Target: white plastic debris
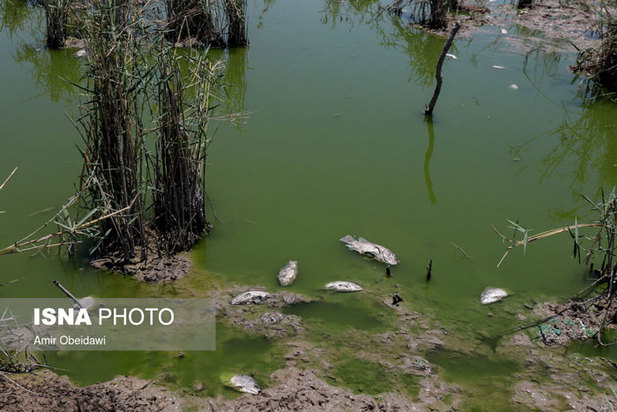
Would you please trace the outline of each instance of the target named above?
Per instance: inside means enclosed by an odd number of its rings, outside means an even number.
[[[520,88],[515,84],[511,84],[509,87],[509,89],[513,90],[517,90]]]

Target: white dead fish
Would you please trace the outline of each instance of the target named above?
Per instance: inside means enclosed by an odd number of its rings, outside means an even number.
[[[231,305],[237,305],[260,304],[271,296],[269,293],[261,291],[249,291],[237,296],[232,300]]]
[[[505,28],[501,28],[501,33],[503,34],[507,34],[508,32]]]
[[[458,58],[456,55],[449,53],[447,53],[446,56],[447,57],[451,58],[455,60],[459,59]]]
[[[79,58],[84,57],[88,54],[87,53],[86,49],[79,49],[74,55],[74,56]]]
[[[496,302],[508,296],[507,292],[501,288],[497,288],[487,287],[481,294],[480,300],[482,304],[488,304]]]
[[[347,235],[339,240],[344,243],[345,243],[348,249],[370,257],[374,259],[390,265],[397,265],[399,261],[394,253],[386,247],[373,243],[361,237],[356,240],[350,235]]]
[[[245,375],[235,375],[229,379],[229,385],[238,391],[253,394],[255,395],[260,393],[261,389],[255,379],[249,376]]]
[[[515,84],[511,84],[509,87],[509,89],[513,90],[517,90],[520,88]]]
[[[363,289],[361,286],[355,283],[347,281],[337,281],[326,284],[326,289],[335,291],[340,292],[353,292],[362,291]]]
[[[492,65],[492,68],[496,69],[500,69],[501,70],[505,69],[505,66],[497,65]]]
[[[277,277],[280,285],[283,286],[287,286],[291,284],[295,280],[298,273],[298,266],[297,261],[290,261],[282,268],[281,268]]]

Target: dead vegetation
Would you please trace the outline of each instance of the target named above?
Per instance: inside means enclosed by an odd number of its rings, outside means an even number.
[[[586,74],[593,85],[600,87],[588,87],[588,91],[590,91],[594,94],[604,94],[601,89],[605,89],[613,93],[617,92],[617,22],[606,8],[603,13],[603,17],[598,24],[598,29],[599,36],[602,40],[599,46],[580,51],[577,57],[576,64],[572,67],[575,72]]]
[[[595,202],[583,195],[597,215],[597,220],[589,223],[581,223],[575,218],[574,225],[553,229],[534,235],[527,229],[510,220],[510,229],[522,236],[521,240],[505,236],[493,226],[494,230],[508,246],[498,265],[499,267],[512,249],[522,247],[524,251],[530,243],[557,235],[566,233],[570,235],[573,241],[573,256],[588,267],[589,274],[595,277],[595,281],[579,292],[565,305],[553,308],[553,313],[532,326],[541,325],[565,313],[573,320],[575,327],[580,323],[586,332],[578,338],[594,338],[602,346],[617,344],[617,340],[609,343],[604,342],[605,332],[617,324],[617,194],[614,189],[608,194],[602,192],[601,201]],[[573,332],[576,336],[576,328],[570,328]],[[548,341],[543,334],[543,341]]]

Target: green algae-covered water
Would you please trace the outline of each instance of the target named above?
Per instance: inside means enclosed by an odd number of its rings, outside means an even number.
[[[129,278],[95,271],[85,261],[71,262],[61,256],[12,255],[0,257],[0,281],[20,280],[0,290],[1,297],[58,297],[58,291],[51,282],[54,278],[78,295],[114,297],[177,295],[189,288],[202,294],[215,283],[257,285],[278,291],[275,273],[289,260],[299,260],[299,277],[289,290],[313,297],[319,302],[289,309],[315,328],[313,335],[338,333],[348,327],[381,334],[389,324],[382,305],[368,294],[333,296],[321,290],[327,281],[351,280],[384,297],[397,290],[412,310],[433,315],[452,332],[470,340],[495,336],[518,324],[513,314],[527,304],[552,297],[565,298],[588,284],[585,268],[570,258],[571,242],[567,236],[546,240],[512,252],[500,268],[496,267],[505,247],[489,225],[505,228],[509,218],[537,231],[591,218],[589,207],[579,194],[597,197],[600,187],[611,188],[617,176],[617,106],[601,102],[583,104],[569,68],[574,54],[525,50],[510,44],[497,27],[482,28],[468,38],[458,38],[444,67],[445,82],[432,122],[421,114],[433,91],[432,73],[444,40],[367,14],[370,2],[268,1],[249,4],[249,49],[210,53],[225,60],[229,98],[220,110],[248,113],[233,124],[218,122],[208,161],[208,193],[217,214],[213,234],[194,249],[195,273],[179,285],[141,285]],[[81,66],[73,51],[48,51],[44,46],[44,20],[39,9],[6,0],[0,8],[0,25],[0,181],[16,166],[20,169],[0,195],[0,245],[8,245],[48,219],[73,191],[80,168],[79,136],[64,115],[75,113],[80,96],[68,81],[79,82]],[[224,391],[218,376],[231,371],[254,372],[267,386],[267,376],[282,365],[282,349],[274,343],[219,327],[215,353],[189,353],[183,358],[167,353],[50,353],[48,360],[80,385],[105,380],[122,373],[146,377],[163,376],[171,383],[186,387],[202,381],[211,396]],[[472,360],[437,352],[429,360],[443,368],[448,379],[484,387],[487,394],[506,385],[520,367],[515,361],[479,357]],[[338,239],[349,233],[390,247],[402,262],[386,280],[383,266],[346,250]],[[343,383],[375,394],[384,390],[378,369],[347,362],[337,366]],[[487,286],[502,287],[513,293],[506,303],[487,307],[479,305],[479,293]],[[426,265],[433,259],[433,277],[425,283]]]

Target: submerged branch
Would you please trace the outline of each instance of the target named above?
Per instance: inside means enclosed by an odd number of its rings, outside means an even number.
[[[448,52],[457,33],[461,27],[460,23],[456,22],[444,46],[441,54],[437,64],[435,76],[437,82],[435,90],[431,100],[425,109],[425,115],[432,115],[435,105],[439,96],[443,80],[441,73],[443,63],[446,56]]]

